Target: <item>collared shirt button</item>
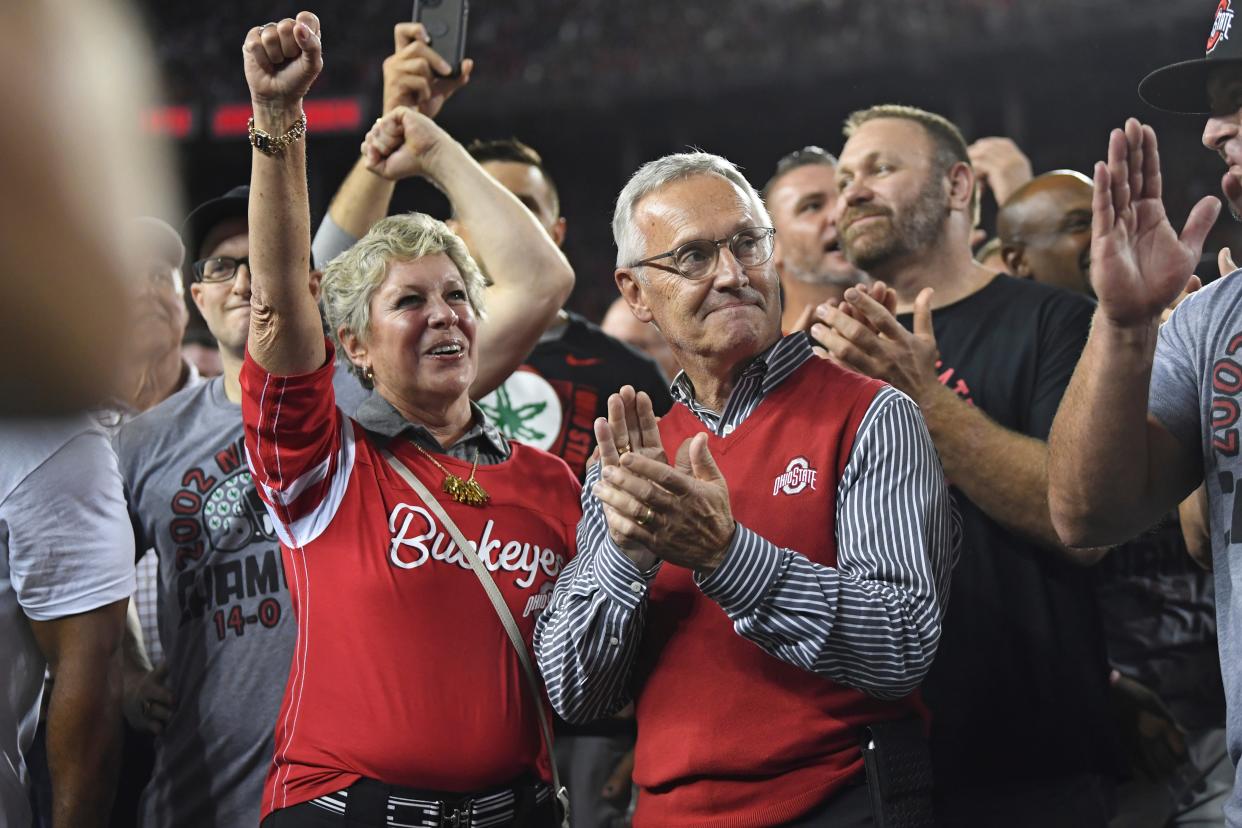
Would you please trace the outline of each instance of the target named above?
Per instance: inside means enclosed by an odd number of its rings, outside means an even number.
[[[611,646],[615,647],[620,645],[620,641],[616,636],[610,638],[609,643]]]
[[[633,581],[630,585],[630,589],[635,593],[641,593],[643,589],[643,584],[639,581]]]
[[[734,431],[735,427],[732,423],[724,426],[722,430],[722,436],[728,436]]]

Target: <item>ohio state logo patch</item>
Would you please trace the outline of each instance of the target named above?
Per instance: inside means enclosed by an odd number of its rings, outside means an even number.
[[[1231,7],[1232,0],[1220,0],[1206,46],[1206,52],[1209,56],[1223,40],[1228,40],[1234,12]]]
[[[772,496],[782,493],[789,495],[794,495],[803,491],[809,486],[812,491],[816,491],[817,470],[810,467],[809,461],[803,457],[796,457],[789,462],[784,473],[777,476],[774,481]]]

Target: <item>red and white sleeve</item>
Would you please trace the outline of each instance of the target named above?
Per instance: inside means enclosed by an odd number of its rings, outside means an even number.
[[[292,548],[306,546],[326,529],[342,502],[352,470],[355,451],[353,424],[336,406],[333,388],[334,349],[327,343],[325,364],[307,375],[280,376],[268,373],[246,354],[240,378],[247,459],[259,494],[264,502],[283,543]]]

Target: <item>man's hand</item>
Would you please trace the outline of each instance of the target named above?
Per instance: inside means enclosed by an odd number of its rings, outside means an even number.
[[[998,205],[1003,205],[1018,188],[1032,179],[1032,167],[1028,158],[1011,139],[1003,137],[987,137],[976,141],[968,147],[968,156],[975,171],[977,180],[991,188]]]
[[[1149,688],[1135,680],[1114,671],[1110,678],[1113,700],[1121,725],[1122,735],[1130,756],[1132,766],[1150,781],[1154,782],[1171,775],[1188,756],[1184,733],[1161,699]]]
[[[814,353],[821,358],[832,359],[831,355],[824,349],[814,337],[813,328],[817,322],[824,322],[829,314],[829,309],[835,309],[874,330],[869,321],[850,304],[834,297],[817,306],[807,306],[793,325],[793,331],[806,331],[812,334],[812,344]],[[884,306],[889,313],[895,315],[897,304],[897,294],[882,281],[878,280],[869,284],[861,284],[854,287]]]
[[[621,456],[618,466],[605,465],[595,493],[609,509],[610,531],[630,544],[637,544],[651,550],[662,559],[705,575],[715,571],[722,561],[737,527],[731,513],[727,483],[709,452],[707,434],[698,434],[684,442],[678,452],[676,468],[634,452]]]
[[[435,118],[447,100],[459,89],[468,83],[473,69],[473,60],[463,59],[459,77],[448,77],[453,67],[430,47],[430,38],[422,23],[402,22],[394,27],[395,52],[383,61],[383,114],[388,113],[399,107],[405,106],[413,108],[430,118]]]
[[[1179,504],[1178,511],[1180,527],[1188,555],[1203,569],[1209,572],[1213,571],[1213,559],[1210,529],[1210,512],[1206,484],[1201,484],[1191,495]]]
[[[889,306],[882,304],[865,291],[853,287],[845,293],[846,302],[836,307],[821,305],[816,317],[819,321],[810,328],[812,336],[831,358],[850,369],[887,382],[905,393],[920,404],[940,385],[934,368],[939,354],[932,323],[931,304],[933,288],[926,288],[916,297],[914,305],[914,330],[910,333],[897,321]]]
[[[123,712],[128,723],[136,730],[158,735],[169,721],[175,702],[172,692],[167,686],[168,664],[164,663],[154,670],[144,672],[126,668],[123,678]]]
[[[361,147],[362,157],[371,171],[390,181],[426,174],[437,150],[453,139],[431,119],[408,107],[399,107],[378,120],[367,134]]]
[[[323,66],[319,19],[312,12],[298,12],[296,20],[290,18],[250,29],[243,45],[245,76],[256,108],[286,109],[299,106]]]
[[[1185,288],[1197,265],[1205,239],[1220,211],[1220,201],[1207,196],[1193,208],[1179,237],[1171,226],[1162,203],[1162,184],[1156,136],[1152,128],[1129,118],[1124,129],[1111,131],[1106,162],[1097,162],[1094,172],[1093,229],[1090,276],[1103,316],[1117,326],[1125,328],[1151,325]]]
[[[650,397],[644,392],[636,392],[632,386],[626,385],[607,399],[608,419],[598,418],[594,424],[599,460],[605,470],[620,468],[622,455],[632,452],[667,466],[668,462],[659,433],[658,424]],[[636,540],[626,531],[627,517],[601,498],[611,538],[642,571],[649,570],[657,561],[650,547]]]
[[[601,788],[600,795],[605,800],[621,803],[628,803],[630,797],[632,785],[632,777],[635,761],[635,752],[632,747],[620,759]]]

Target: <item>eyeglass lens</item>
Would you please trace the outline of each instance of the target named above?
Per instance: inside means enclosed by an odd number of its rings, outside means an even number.
[[[201,261],[199,270],[202,281],[209,282],[216,282],[225,281],[234,277],[238,268],[242,264],[248,264],[248,258],[214,257]]]
[[[773,244],[770,232],[765,228],[752,228],[735,233],[728,241],[730,251],[739,264],[746,267],[762,264],[770,258]],[[674,261],[677,268],[685,277],[693,279],[705,277],[714,267],[719,251],[719,243],[707,240],[699,240],[690,242],[678,248],[674,256]]]

